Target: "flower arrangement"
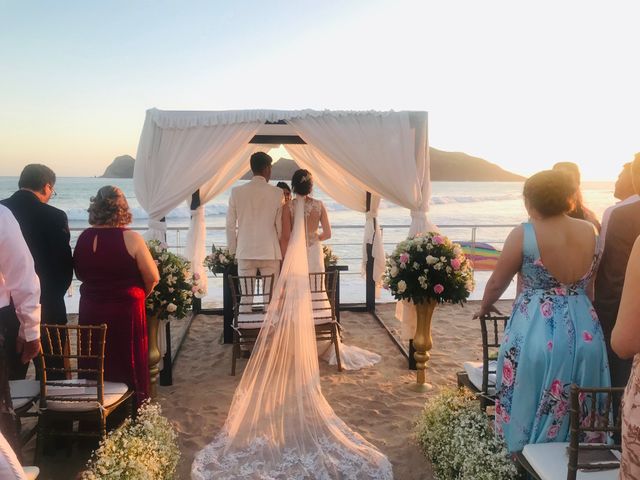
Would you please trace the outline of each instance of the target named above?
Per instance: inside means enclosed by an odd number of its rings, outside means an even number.
[[[322,248],[323,250],[323,254],[325,270],[329,268],[328,267],[336,265],[338,261],[338,257],[334,254],[330,246],[326,245],[323,244]]]
[[[107,435],[100,443],[99,447],[93,454],[87,465],[87,469],[81,475],[81,480],[108,480],[125,479],[140,480],[173,479],[180,456],[180,452],[177,443],[177,435],[171,423],[163,416],[159,405],[151,403],[147,400],[139,407],[136,420],[126,419],[121,426]]]
[[[431,461],[438,480],[510,480],[517,477],[517,469],[509,457],[503,441],[495,434],[486,415],[480,409],[479,404],[474,395],[468,390],[443,389],[440,393],[428,401],[417,424],[417,439],[425,454]]]
[[[148,244],[149,250],[158,268],[160,275],[160,279],[153,292],[147,297],[146,304],[147,315],[155,315],[160,319],[166,319],[170,316],[177,318],[183,318],[191,307],[193,295],[199,298],[205,293],[200,284],[199,274],[190,275],[190,263],[184,258],[169,251],[166,245],[156,240],[151,240]]]
[[[231,254],[227,248],[217,248],[212,244],[212,253],[205,258],[204,265],[215,275],[218,273],[224,273],[229,265],[238,264],[235,255]]]
[[[419,234],[414,237],[410,237],[398,244],[392,254],[387,257],[386,267],[382,285],[390,291],[397,300],[409,300],[416,304],[431,300],[439,302],[464,303],[474,287],[472,266],[459,245],[452,242],[447,237],[435,232],[430,232],[423,235]]]

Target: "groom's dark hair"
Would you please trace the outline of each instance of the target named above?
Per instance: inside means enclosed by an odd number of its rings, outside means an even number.
[[[266,168],[272,164],[272,158],[267,153],[263,152],[257,152],[252,154],[250,158],[250,163],[251,171],[255,174],[260,174],[264,172]]]

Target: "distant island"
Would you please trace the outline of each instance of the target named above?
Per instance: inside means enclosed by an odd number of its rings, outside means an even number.
[[[483,159],[458,152],[447,152],[430,147],[430,158],[431,164],[430,168],[432,181],[480,181],[495,182],[524,181],[525,177],[516,174],[505,170],[498,166]],[[135,159],[128,155],[123,155],[114,159],[104,172],[101,178],[132,178]],[[293,160],[281,157],[273,166],[271,180],[290,180],[294,172],[299,168]],[[242,178],[246,180],[252,177],[248,170]]]
[[[106,169],[104,173],[100,178],[133,178],[133,175],[135,159],[129,155],[123,155],[115,158],[112,162]]]
[[[485,160],[462,153],[442,151],[434,148],[430,148],[430,162],[431,181],[476,181],[499,182],[524,181],[525,177],[515,174]],[[281,157],[273,166],[271,179],[290,181],[293,174],[299,167],[293,160]],[[247,172],[241,179],[246,180],[251,178],[251,173]]]

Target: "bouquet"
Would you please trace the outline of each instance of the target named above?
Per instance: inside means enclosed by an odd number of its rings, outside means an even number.
[[[323,244],[322,249],[323,247],[323,254],[325,270],[329,268],[328,267],[336,265],[338,261],[338,257],[334,254],[330,246],[326,245]]]
[[[228,266],[237,263],[235,256],[229,252],[229,248],[217,248],[212,244],[212,253],[205,258],[204,265],[215,275],[218,273],[224,273]]]
[[[451,242],[447,237],[435,232],[431,232],[410,237],[398,244],[392,254],[388,256],[382,285],[390,291],[397,300],[409,300],[416,304],[431,300],[439,302],[464,303],[474,287],[472,267],[459,245]]]
[[[132,479],[139,480],[173,479],[180,456],[180,452],[177,443],[177,434],[169,421],[161,415],[161,409],[159,405],[150,403],[147,399],[138,410],[136,420],[129,418],[118,428],[107,435],[100,443],[99,447],[93,454],[80,478],[84,480]]]
[[[443,389],[439,394],[427,401],[417,425],[417,439],[425,454],[430,460],[437,478],[442,479],[477,480],[509,480],[517,478],[517,469],[510,459],[503,440],[495,434],[486,414],[482,412],[475,396],[468,390]]]
[[[190,275],[190,263],[184,258],[169,251],[166,245],[154,239],[148,243],[150,252],[158,268],[160,275],[160,279],[153,292],[147,297],[146,304],[147,315],[155,315],[160,319],[166,319],[170,316],[177,318],[185,317],[192,304],[193,295],[199,298],[205,293],[200,284],[199,274]]]

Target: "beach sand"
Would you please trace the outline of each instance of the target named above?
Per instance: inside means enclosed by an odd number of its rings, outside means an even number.
[[[433,478],[431,467],[415,442],[414,426],[426,399],[443,386],[456,386],[456,372],[461,370],[464,361],[481,359],[481,343],[479,323],[471,318],[479,302],[471,302],[465,306],[443,305],[436,308],[432,327],[433,347],[427,371],[427,381],[435,387],[425,395],[410,391],[410,385],[415,382],[415,372],[408,371],[406,360],[388,334],[371,314],[364,313],[342,312],[341,321],[344,328],[344,342],[374,351],[382,355],[382,361],[376,366],[358,371],[338,372],[335,366],[320,362],[322,392],[339,417],[388,456],[393,465],[395,478],[404,480]],[[220,345],[223,317],[198,315],[193,321],[174,368],[174,385],[169,387],[159,387],[158,399],[166,416],[173,422],[178,432],[182,455],[176,478],[189,479],[191,463],[196,452],[207,444],[219,430],[225,421],[234,391],[247,361],[239,359],[238,374],[230,377],[231,345]],[[83,465],[88,454],[74,450],[73,456],[68,459],[63,451],[43,459],[41,480],[70,479]],[[395,304],[377,305],[377,313],[392,330],[398,329],[398,322],[393,318]],[[511,301],[503,301],[496,304],[502,312],[509,312]],[[28,460],[32,459],[32,442],[25,452]]]

